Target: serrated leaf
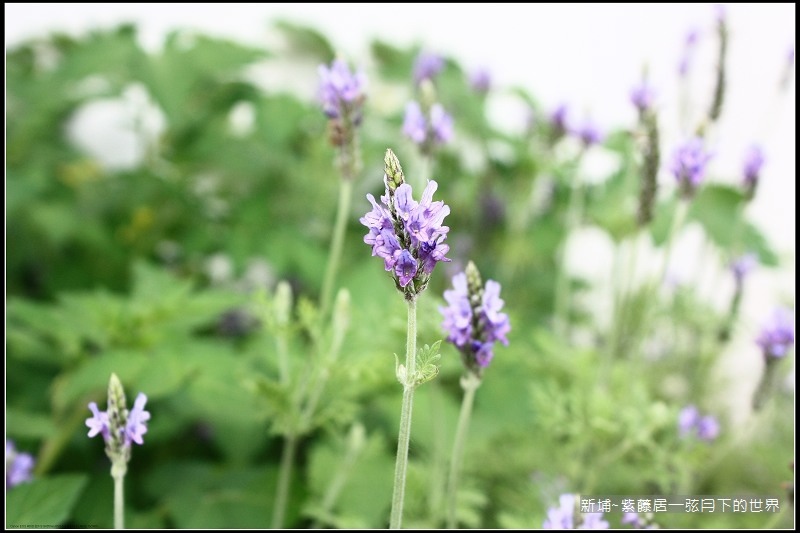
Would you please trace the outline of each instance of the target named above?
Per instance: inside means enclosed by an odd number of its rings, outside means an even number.
[[[72,509],[87,481],[87,476],[82,474],[71,474],[55,476],[21,484],[7,491],[6,514],[6,527],[13,527],[59,528],[68,519]]]

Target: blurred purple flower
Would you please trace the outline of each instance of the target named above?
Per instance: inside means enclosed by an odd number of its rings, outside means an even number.
[[[444,59],[439,55],[427,52],[421,52],[416,58],[413,69],[414,73],[414,79],[416,84],[420,83],[425,79],[433,79],[444,67]]]
[[[692,138],[677,148],[673,154],[671,166],[671,170],[678,182],[682,192],[685,197],[691,197],[703,179],[705,174],[707,164],[712,156],[705,151],[702,139],[698,138]]]
[[[598,127],[593,122],[586,120],[580,127],[575,129],[573,133],[578,136],[586,147],[602,142],[603,136]]]
[[[429,146],[433,144],[445,144],[451,140],[453,135],[453,120],[440,104],[436,103],[431,106],[428,120],[424,115],[420,106],[416,101],[407,103],[402,130],[405,135],[420,146]]]
[[[330,67],[319,65],[318,70],[321,79],[320,88],[320,98],[325,114],[330,118],[338,118],[345,114],[345,107],[356,108],[364,99],[367,82],[365,74],[361,71],[355,73],[351,72],[346,62],[340,59],[335,59]]]
[[[609,523],[603,519],[603,512],[598,512],[596,513],[584,513],[582,522],[577,529],[609,529]]]
[[[679,66],[679,73],[681,77],[685,77],[688,73],[694,48],[699,38],[699,31],[696,29],[691,29],[686,34],[683,54]]]
[[[788,351],[794,344],[794,320],[790,311],[783,308],[776,308],[769,320],[764,324],[756,342],[762,349],[765,357],[771,357],[780,358],[785,356]]]
[[[719,434],[720,430],[719,424],[714,416],[708,415],[701,418],[697,423],[697,434],[700,439],[709,442],[715,440]]]
[[[151,414],[143,409],[148,398],[144,394],[140,392],[135,401],[133,409],[127,415],[127,421],[125,426],[119,430],[123,447],[129,447],[132,441],[140,445],[143,444],[143,436],[147,431],[147,427],[145,423],[150,419]],[[107,411],[99,411],[97,404],[91,401],[88,406],[94,415],[85,421],[86,426],[89,427],[88,437],[92,438],[100,433],[107,444],[112,441],[110,418]]]
[[[634,528],[641,528],[642,524],[642,521],[637,512],[624,512],[621,520],[621,524],[626,525],[630,525]]]
[[[24,482],[32,480],[32,471],[35,461],[31,454],[16,451],[14,442],[6,438],[6,487],[9,489]]]
[[[640,84],[631,89],[630,96],[630,100],[640,113],[643,113],[651,108],[655,99],[655,91],[645,80]]]
[[[745,157],[743,168],[744,182],[746,188],[754,188],[757,182],[763,165],[765,161],[763,150],[757,145],[752,145],[748,150]]]
[[[548,509],[546,518],[543,524],[543,529],[574,529],[575,501],[575,496],[572,494],[562,494],[559,499],[559,505]]]
[[[737,258],[730,263],[730,268],[733,273],[737,283],[741,284],[745,276],[754,269],[757,264],[757,256],[752,253],[748,253]]]
[[[491,73],[486,67],[480,67],[482,68],[477,68],[470,73],[469,82],[471,87],[475,92],[482,93],[487,93],[490,89],[492,84]]]
[[[500,283],[489,279],[484,285],[474,264],[470,262],[465,272],[458,273],[453,278],[453,289],[444,291],[444,297],[449,306],[438,308],[443,317],[442,327],[448,334],[447,340],[452,343],[461,351],[465,365],[470,369],[478,372],[488,366],[493,357],[493,346],[496,341],[508,346],[507,334],[510,330],[509,316],[501,311],[505,303],[500,297]]]
[[[679,434],[681,438],[685,438],[691,434],[695,434],[700,439],[709,442],[715,440],[718,435],[720,430],[718,422],[712,415],[701,416],[699,411],[695,405],[688,405],[679,412],[678,423]]]
[[[569,109],[566,104],[561,104],[550,114],[550,122],[556,137],[559,137],[568,131],[568,115]]]

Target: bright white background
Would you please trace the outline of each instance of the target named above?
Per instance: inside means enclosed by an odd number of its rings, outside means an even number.
[[[315,27],[327,35],[344,56],[356,63],[367,63],[369,41],[376,36],[395,45],[420,44],[430,50],[455,57],[466,67],[489,66],[497,86],[524,85],[549,109],[563,102],[608,129],[633,125],[635,115],[627,94],[647,64],[649,77],[658,92],[658,106],[665,131],[661,137],[665,157],[682,138],[678,123],[678,66],[686,33],[695,28],[700,36],[692,66],[691,93],[698,113],[708,107],[713,81],[717,45],[714,33],[715,7],[711,4],[648,5],[397,4],[125,4],[6,4],[6,47],[55,29],[77,35],[91,28],[111,26],[123,22],[136,22],[143,46],[156,50],[169,30],[189,28],[270,48],[275,41],[270,22],[278,17]],[[721,122],[714,139],[715,156],[710,169],[711,178],[735,184],[740,178],[745,148],[754,141],[762,144],[767,156],[756,201],[747,212],[775,245],[791,273],[755,272],[745,300],[745,319],[752,323],[741,346],[749,346],[763,316],[778,302],[794,306],[795,204],[795,91],[793,71],[789,89],[780,96],[777,89],[795,42],[795,4],[734,4],[725,6],[729,23],[728,87]],[[751,388],[759,371],[758,363],[734,365]],[[716,284],[727,293],[730,286]],[[736,350],[753,355],[750,348]]]

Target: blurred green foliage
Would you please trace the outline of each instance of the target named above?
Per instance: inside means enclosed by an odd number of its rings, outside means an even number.
[[[108,376],[115,371],[131,394],[146,392],[152,417],[144,446],[135,448],[126,481],[127,525],[144,528],[268,528],[284,433],[293,425],[295,390],[305,379],[322,385],[301,431],[287,518],[288,527],[382,528],[388,521],[401,389],[395,381],[393,353],[401,353],[405,337],[405,308],[377,259],[371,257],[356,219],[369,209],[364,193],[381,193],[383,151],[393,146],[410,176],[422,168],[411,144],[399,136],[403,105],[389,106],[395,93],[411,97],[410,69],[419,50],[372,42],[371,87],[360,138],[365,168],[357,182],[339,284],[351,293],[351,316],[337,363],[325,367],[314,347],[332,343],[336,333],[315,314],[335,211],[338,182],[324,116],[315,101],[286,90],[279,72],[287,58],[313,93],[317,64],[330,62],[336,47],[314,29],[280,22],[288,48],[270,52],[203,35],[175,32],[158,52],[144,52],[131,25],[75,37],[56,35],[7,49],[7,436],[37,456],[36,481],[8,491],[7,525],[22,523],[111,526],[111,481],[101,441],[86,438],[87,402],[103,403]],[[593,340],[581,344],[551,333],[558,251],[568,235],[563,222],[577,156],[568,150],[554,150],[546,123],[538,120],[522,135],[511,135],[487,120],[487,97],[471,91],[461,66],[451,58],[435,82],[440,101],[455,117],[458,143],[438,152],[432,174],[440,184],[438,196],[451,206],[449,243],[455,266],[473,258],[486,278],[500,280],[513,327],[508,348],[500,348],[477,394],[458,500],[458,519],[464,527],[539,527],[560,493],[782,495],[794,454],[792,394],[776,394],[770,407],[736,428],[724,417],[723,384],[711,380],[724,346],[713,338],[723,317],[688,288],[665,298],[645,287],[620,301],[620,352],[609,350],[609,334],[579,297],[592,288],[589,281],[573,278],[572,326]],[[450,345],[443,347],[440,375],[416,394],[405,514],[407,527],[442,527],[445,512],[435,502],[445,483],[440,464],[447,464],[461,397],[459,357]],[[587,199],[582,224],[600,229],[617,245],[637,235],[635,220],[640,160],[630,131],[612,131],[602,147],[620,163],[603,182],[580,186]],[[718,250],[756,250],[763,265],[779,265],[766,237],[741,217],[744,198],[730,186],[711,184],[700,191],[689,214]],[[114,166],[74,142],[73,122],[94,103],[111,101],[125,107],[139,152],[134,164]],[[442,264],[419,302],[419,345],[441,339],[439,307],[453,270]],[[722,436],[712,444],[677,437],[677,413],[690,402],[721,417]],[[668,515],[658,517],[661,527],[761,528],[767,524],[763,515]],[[288,280],[295,296],[291,328],[282,333],[269,325],[272,293],[276,280]],[[674,200],[663,197],[647,237],[662,245],[674,210]],[[524,88],[511,88],[502,95],[541,117],[545,112]],[[278,337],[285,339],[294,380],[279,381]],[[149,134],[143,121],[153,107],[164,120],[158,135]],[[233,124],[240,113],[251,119],[242,132]],[[130,104],[131,88],[147,98]],[[655,356],[645,350],[648,340],[659,344]],[[532,206],[537,189],[546,193]]]

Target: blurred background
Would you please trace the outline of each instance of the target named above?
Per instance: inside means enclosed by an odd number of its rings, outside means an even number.
[[[778,357],[769,376],[756,337],[775,306],[794,307],[796,234],[794,4],[514,5],[130,4],[6,4],[7,117],[7,437],[35,458],[34,482],[11,491],[8,506],[19,523],[46,523],[38,516],[21,521],[35,498],[49,498],[52,524],[110,524],[109,466],[99,441],[86,439],[87,402],[103,404],[109,372],[118,372],[130,397],[145,391],[153,417],[128,479],[130,524],[140,527],[262,527],[270,522],[285,439],[296,439],[298,452],[285,523],[292,526],[384,527],[388,516],[400,390],[392,373],[392,354],[406,341],[403,301],[363,241],[366,193],[380,193],[384,150],[392,147],[414,180],[428,167],[448,205],[452,262],[437,268],[419,308],[420,343],[442,338],[440,305],[457,267],[474,258],[485,278],[500,280],[512,325],[509,347],[499,348],[477,396],[457,514],[467,527],[538,528],[561,492],[783,495],[792,491],[794,437],[794,357]],[[360,134],[363,169],[354,181],[337,286],[350,293],[331,326],[316,312],[340,186],[328,121],[318,103],[319,67],[337,54],[366,71],[369,83]],[[407,527],[441,527],[437,502],[461,397],[459,354],[445,342],[439,376],[416,397]],[[704,138],[713,155],[706,179],[670,252],[665,244],[677,205],[669,157],[706,116],[715,86],[721,10],[729,28],[723,113]],[[422,50],[447,58],[434,90],[454,119],[455,137],[425,164],[416,145],[401,133],[404,105],[422,91],[411,80],[413,63]],[[645,133],[629,94],[645,74],[655,91],[661,151],[655,219],[649,224],[636,224]],[[555,136],[550,114],[563,103],[575,121],[590,119],[606,136],[601,143],[585,148],[575,135]],[[676,512],[664,527],[765,527],[760,516],[715,516],[702,523]],[[741,191],[743,159],[753,142],[764,147],[765,160],[754,202]],[[745,251],[754,251],[760,264],[736,285],[729,262]],[[715,424],[711,435],[686,430],[681,417],[694,409]],[[571,297],[563,318],[573,331],[558,333],[558,288],[563,280]],[[486,67],[493,81],[489,93],[473,89],[468,73]],[[574,190],[586,196],[579,226],[569,225]],[[751,399],[760,382],[775,396],[759,413]],[[652,276],[668,255],[667,284]],[[317,359],[329,346],[341,346],[342,356]],[[688,75],[678,76],[692,35]],[[277,361],[289,352],[291,380]],[[295,297],[278,301],[277,282]]]
[[[6,47],[55,31],[78,36],[91,29],[109,28],[124,22],[135,23],[140,44],[146,51],[160,51],[170,30],[194,30],[268,49],[280,40],[271,23],[281,19],[317,28],[327,34],[337,51],[353,63],[369,67],[369,43],[375,38],[455,57],[466,69],[489,67],[495,87],[521,86],[532,92],[546,110],[565,103],[606,130],[623,127],[635,121],[635,109],[630,105],[629,92],[645,71],[656,90],[663,146],[671,148],[687,136],[680,126],[678,66],[684,54],[687,35],[693,32],[698,36],[691,64],[691,95],[711,95],[716,55],[714,28],[715,9],[724,8],[729,24],[730,41],[725,106],[713,144],[712,175],[738,177],[747,147],[756,142],[764,148],[767,160],[759,187],[760,200],[749,208],[749,217],[770,239],[787,268],[777,271],[755,270],[743,308],[744,316],[756,321],[767,313],[779,294],[794,294],[794,256],[796,235],[795,108],[793,73],[790,90],[779,94],[777,88],[795,47],[795,4],[566,5],[462,5],[455,13],[451,5],[284,4],[198,4],[189,9],[183,4],[26,4],[6,3]],[[111,106],[97,106],[73,126],[72,134],[89,152],[110,164],[124,166],[137,158],[136,141],[130,132],[120,131],[120,110]],[[610,266],[611,252],[603,242],[578,234],[570,247],[570,268],[587,277],[597,276],[597,262]],[[515,134],[523,130],[529,117],[517,106],[498,95],[487,102],[493,123]],[[268,76],[274,87],[277,76],[299,96],[314,100],[317,82],[288,65],[255,75]],[[673,266],[677,280],[701,268],[694,263],[700,244],[698,236],[689,231],[676,247]],[[752,368],[738,358],[731,367],[734,379],[753,387]],[[700,98],[691,103],[700,108],[708,104]],[[147,126],[159,131],[157,116]],[[702,281],[713,283],[713,273]]]

